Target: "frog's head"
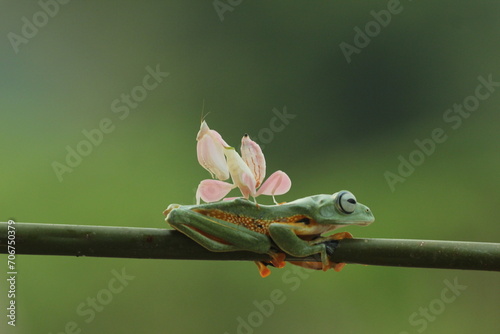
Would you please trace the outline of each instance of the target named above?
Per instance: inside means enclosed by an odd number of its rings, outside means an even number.
[[[366,206],[358,202],[355,197],[350,191],[343,190],[331,195],[320,195],[314,196],[315,205],[313,206],[314,210],[313,215],[317,223],[321,225],[334,225],[335,228],[350,225],[360,225],[365,226],[375,221],[375,219],[370,209]]]

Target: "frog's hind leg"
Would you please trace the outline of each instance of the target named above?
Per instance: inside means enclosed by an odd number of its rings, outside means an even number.
[[[171,226],[183,233],[204,247],[211,251],[217,252],[236,251],[244,250],[262,254],[269,253],[271,246],[271,242],[268,236],[250,230],[242,226],[209,216],[200,213],[190,209],[179,207],[171,210],[166,219]]]
[[[211,251],[215,252],[236,251],[235,246],[227,242],[222,239],[204,232],[192,226],[179,224],[173,227],[189,237],[207,249]]]

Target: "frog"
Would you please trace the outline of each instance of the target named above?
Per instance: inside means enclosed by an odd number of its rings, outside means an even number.
[[[255,261],[261,276],[266,278],[270,273],[268,266],[283,268],[287,254],[296,257],[320,256],[320,260],[315,262],[287,261],[295,265],[316,269],[340,271],[345,264],[330,262],[325,241],[352,238],[352,234],[345,232],[336,233],[325,237],[321,235],[339,228],[354,225],[367,226],[375,221],[373,213],[366,205],[359,203],[350,191],[343,190],[332,194],[322,194],[305,197],[289,202],[271,205],[258,204],[247,199],[241,198],[194,205],[171,204],[164,212],[168,224],[210,251],[216,252],[247,251],[270,255],[271,261]]]

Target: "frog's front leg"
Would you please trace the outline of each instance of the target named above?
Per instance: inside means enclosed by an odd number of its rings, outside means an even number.
[[[271,242],[268,236],[250,230],[242,226],[213,217],[205,215],[195,211],[197,209],[191,209],[180,206],[176,206],[169,210],[166,220],[171,226],[183,233],[207,249],[214,252],[237,251],[244,250],[262,254],[270,252]]]
[[[326,270],[330,268],[331,264],[326,252],[326,246],[323,244],[315,244],[301,239],[296,235],[291,226],[278,223],[272,223],[269,227],[269,232],[272,239],[282,250],[291,255],[298,257],[304,257],[319,253],[321,256],[322,269]]]

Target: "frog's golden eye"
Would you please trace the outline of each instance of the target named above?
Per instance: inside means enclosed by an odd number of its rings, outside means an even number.
[[[351,193],[348,191],[342,191],[337,197],[337,202],[339,209],[343,212],[347,214],[350,214],[354,212],[356,207],[357,202],[355,196]]]

